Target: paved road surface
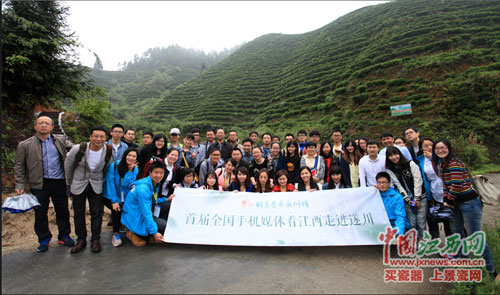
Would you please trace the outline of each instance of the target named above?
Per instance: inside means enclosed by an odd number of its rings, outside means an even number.
[[[387,284],[383,282],[382,246],[332,247],[302,247],[298,248],[198,246],[192,245],[151,245],[137,249],[125,238],[123,247],[115,248],[110,245],[111,232],[105,232],[102,236],[103,252],[96,254],[92,253],[89,246],[81,253],[70,255],[67,247],[58,246],[45,253],[37,253],[33,251],[16,253],[2,257],[2,293],[401,293],[446,293],[450,284],[426,282],[432,276],[430,268],[424,271],[424,283],[396,283]],[[500,207],[485,206],[483,222],[491,225],[496,220],[500,220]],[[500,174],[488,175],[500,188]]]

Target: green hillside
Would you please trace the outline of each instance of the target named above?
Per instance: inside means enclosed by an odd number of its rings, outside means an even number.
[[[141,121],[142,117],[152,112],[152,106],[159,101],[177,86],[195,77],[230,54],[235,48],[216,53],[207,53],[192,49],[186,49],[176,45],[172,45],[165,48],[150,48],[140,57],[136,56],[133,61],[125,62],[122,71],[108,71],[96,70],[92,71],[92,77],[98,86],[102,86],[106,92],[107,100],[111,102],[113,119],[137,129],[149,129],[147,122]]]
[[[282,135],[287,131],[318,129],[327,132],[337,125],[353,136],[374,136],[383,131],[391,131],[400,136],[403,127],[413,125],[421,128],[423,134],[435,136],[452,136],[478,134],[490,148],[494,155],[499,153],[500,112],[500,1],[411,1],[394,2],[363,8],[342,17],[315,31],[297,35],[269,34],[248,43],[222,61],[165,95],[145,120],[165,130],[171,127],[180,127],[183,132],[195,127],[223,126],[245,132],[254,129],[262,132],[269,131]],[[413,116],[390,117],[390,105],[412,103]]]

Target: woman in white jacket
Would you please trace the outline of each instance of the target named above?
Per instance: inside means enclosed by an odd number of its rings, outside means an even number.
[[[418,233],[418,238],[422,240],[426,224],[427,206],[427,201],[425,193],[423,189],[423,180],[418,165],[412,161],[408,161],[397,147],[393,146],[386,149],[386,162],[385,167],[398,191],[402,194],[405,201],[405,205],[407,216],[410,222],[410,228],[416,228]]]

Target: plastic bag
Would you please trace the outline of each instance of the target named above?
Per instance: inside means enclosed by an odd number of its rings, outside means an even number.
[[[35,196],[31,194],[21,194],[23,195],[14,196],[6,198],[2,206],[2,211],[8,211],[12,213],[22,213],[38,207],[40,206],[40,204]]]

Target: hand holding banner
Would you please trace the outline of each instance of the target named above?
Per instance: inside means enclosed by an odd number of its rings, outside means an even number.
[[[173,243],[220,245],[257,246],[329,246],[352,245],[377,245],[382,244],[377,238],[380,232],[384,232],[386,226],[390,225],[380,194],[375,187],[362,188],[301,192],[266,193],[224,192],[184,188],[175,190],[176,196],[173,200],[164,237],[165,241]]]

